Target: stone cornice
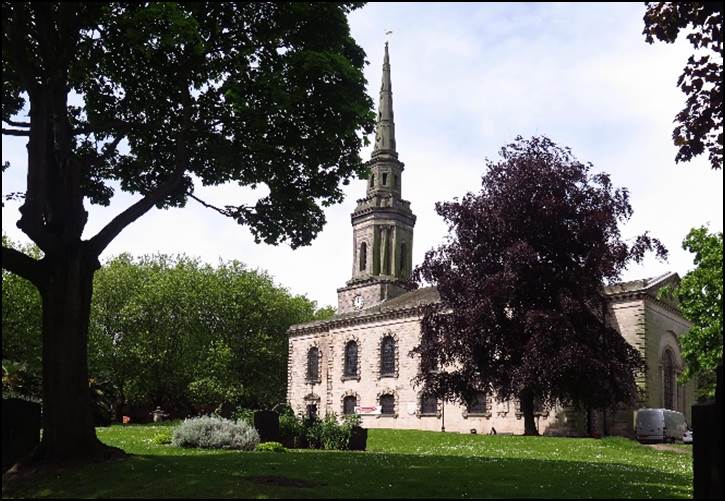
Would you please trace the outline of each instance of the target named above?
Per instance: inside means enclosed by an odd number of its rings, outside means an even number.
[[[360,312],[353,314],[347,314],[337,317],[331,319],[292,326],[288,329],[289,337],[291,338],[314,333],[325,332],[335,328],[346,327],[383,320],[390,320],[408,317],[413,317],[422,315],[424,307],[429,304],[419,304],[381,311]]]
[[[430,305],[441,307],[440,300],[433,303],[419,303],[401,306],[396,308],[383,309],[385,303],[372,307],[369,311],[363,310],[359,312],[348,313],[326,320],[291,326],[288,331],[289,338],[315,333],[328,331],[335,328],[352,326],[372,322],[418,316],[422,315],[424,308]],[[652,288],[631,291],[613,292],[603,294],[609,303],[625,300],[647,300],[672,313],[682,317],[681,311],[676,306],[657,298]],[[346,287],[338,289],[338,291],[366,285],[375,281],[379,281],[380,277],[370,277],[353,283],[349,282]]]

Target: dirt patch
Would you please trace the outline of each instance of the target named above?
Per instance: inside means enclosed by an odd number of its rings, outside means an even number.
[[[692,452],[691,448],[687,448],[674,446],[669,444],[644,444],[657,450],[672,452],[683,454],[691,454]]]
[[[294,479],[282,476],[248,476],[243,479],[256,483],[284,487],[307,488],[315,487],[323,485],[322,483],[298,479]]]

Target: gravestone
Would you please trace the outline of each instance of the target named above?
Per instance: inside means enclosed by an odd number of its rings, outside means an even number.
[[[720,365],[717,372],[716,401],[703,404],[692,405],[693,445],[693,493],[695,499],[720,499],[722,492],[722,427],[723,411],[722,388],[722,365]]]
[[[260,411],[255,411],[253,417],[255,429],[259,432],[261,442],[275,441],[279,442],[280,438],[279,415],[276,411],[262,410]]]
[[[351,430],[351,434],[349,444],[349,450],[366,451],[366,446],[368,430],[364,428],[358,426],[354,426]]]
[[[39,445],[40,441],[41,417],[41,408],[40,404],[20,399],[12,398],[2,400],[2,469],[3,473]]]

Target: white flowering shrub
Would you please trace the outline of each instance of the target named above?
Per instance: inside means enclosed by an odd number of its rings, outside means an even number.
[[[234,421],[214,416],[202,416],[184,420],[174,431],[171,442],[173,446],[191,448],[208,448],[235,449],[247,451],[253,451],[261,440],[255,428],[246,421],[240,420]]]

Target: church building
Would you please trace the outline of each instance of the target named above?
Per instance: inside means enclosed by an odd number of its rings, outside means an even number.
[[[416,217],[402,194],[404,164],[399,160],[396,146],[389,52],[386,42],[374,149],[368,164],[370,172],[365,194],[351,215],[353,238],[351,278],[338,291],[338,309],[333,319],[290,326],[289,338],[287,401],[296,412],[319,416],[359,413],[366,428],[391,428],[472,433],[524,433],[523,415],[517,401],[498,401],[495,396],[481,393],[466,405],[426,397],[413,382],[418,373],[418,359],[409,354],[419,344],[422,307],[440,300],[435,287],[417,288],[411,281],[413,238]],[[609,299],[609,321],[645,357],[648,370],[639,382],[644,394],[639,407],[659,407],[683,411],[690,423],[690,407],[694,399],[693,384],[682,385],[676,380],[683,368],[678,339],[691,327],[672,302],[657,297],[658,289],[679,280],[674,272],[662,276],[606,286],[605,293]],[[583,413],[567,408],[537,409],[536,420],[541,434],[581,435],[587,431]],[[631,436],[633,431],[633,409],[620,408],[595,416],[595,427],[608,433]]]

